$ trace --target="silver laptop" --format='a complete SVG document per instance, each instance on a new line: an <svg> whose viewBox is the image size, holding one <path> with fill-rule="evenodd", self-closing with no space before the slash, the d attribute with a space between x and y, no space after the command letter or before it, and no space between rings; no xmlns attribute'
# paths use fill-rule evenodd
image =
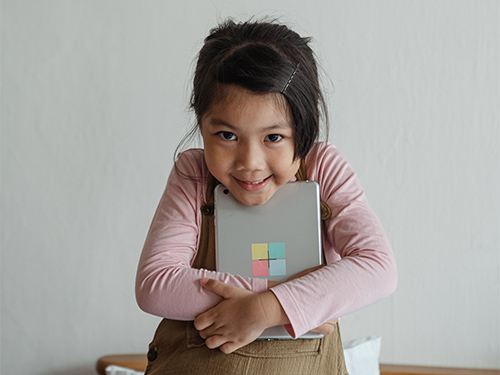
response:
<svg viewBox="0 0 500 375"><path fill-rule="evenodd" d="M246 277L263 278L276 281L283 281L301 271L322 264L319 187L317 183L312 181L289 182L278 190L269 201L259 206L247 206L241 203L222 184L215 187L215 212L216 256L217 270ZM282 326L268 328L259 339L288 339L292 338ZM319 338L324 335L309 333L299 338Z"/></svg>

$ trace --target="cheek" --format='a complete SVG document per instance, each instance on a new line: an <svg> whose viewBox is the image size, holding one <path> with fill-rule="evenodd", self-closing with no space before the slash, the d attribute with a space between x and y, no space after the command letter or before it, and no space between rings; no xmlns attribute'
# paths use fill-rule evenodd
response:
<svg viewBox="0 0 500 375"><path fill-rule="evenodd" d="M205 161L208 168L211 174L219 180L223 178L224 175L227 170L227 158L226 158L219 154L221 153L213 152L215 150L205 150Z"/></svg>
<svg viewBox="0 0 500 375"><path fill-rule="evenodd" d="M298 170L300 165L300 161L295 161L291 162L281 161L280 163L276 164L276 170L282 171L279 174L279 178L283 183L283 181L287 182L289 181L294 177Z"/></svg>
<svg viewBox="0 0 500 375"><path fill-rule="evenodd" d="M220 159L219 154L220 154L217 149L211 142L204 141L204 152L207 163L211 161L212 162L217 161L215 160Z"/></svg>
<svg viewBox="0 0 500 375"><path fill-rule="evenodd" d="M204 154L205 162L211 173L214 166L217 165L216 158L214 154L210 148L205 145L204 152Z"/></svg>

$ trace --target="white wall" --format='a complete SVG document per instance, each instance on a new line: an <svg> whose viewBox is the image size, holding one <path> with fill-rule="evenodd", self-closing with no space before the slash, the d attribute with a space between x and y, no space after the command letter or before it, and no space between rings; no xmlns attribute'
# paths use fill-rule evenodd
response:
<svg viewBox="0 0 500 375"><path fill-rule="evenodd" d="M187 111L192 62L204 37L217 20L231 15L243 20L252 15L281 17L303 34L315 36L314 46L336 92L329 95L332 120L331 141L339 146L357 171L375 211L379 214L393 245L399 265L400 283L394 296L342 320L344 339L377 334L383 336L382 361L392 363L493 368L500 368L499 285L500 264L499 217L499 1L490 0L280 1L258 0L232 1L2 0L2 114L1 374L92 374L95 360L106 353L144 352L159 319L139 311L134 298L135 269L147 229L171 167L174 148L191 119Z"/></svg>

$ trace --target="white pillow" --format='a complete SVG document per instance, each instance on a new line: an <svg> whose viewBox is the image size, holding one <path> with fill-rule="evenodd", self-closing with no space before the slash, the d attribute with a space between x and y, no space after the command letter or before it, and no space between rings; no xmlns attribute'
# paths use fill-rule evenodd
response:
<svg viewBox="0 0 500 375"><path fill-rule="evenodd" d="M381 344L381 336L371 336L345 342L343 344L345 360L347 370L350 375L380 375L379 361Z"/></svg>
<svg viewBox="0 0 500 375"><path fill-rule="evenodd" d="M110 365L105 368L106 375L142 375L145 373L143 372L137 371L115 365Z"/></svg>

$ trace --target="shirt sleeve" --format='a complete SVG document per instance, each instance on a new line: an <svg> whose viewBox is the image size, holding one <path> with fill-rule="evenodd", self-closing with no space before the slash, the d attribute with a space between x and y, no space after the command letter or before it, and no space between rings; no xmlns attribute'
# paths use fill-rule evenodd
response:
<svg viewBox="0 0 500 375"><path fill-rule="evenodd" d="M362 188L354 172L344 157L334 146L320 143L306 161L309 180L316 180L320 184L321 199L327 203L333 215L323 223L323 244L327 266L319 270L271 289L276 296L290 321L288 329L292 336L297 337L331 319L338 318L369 305L393 293L397 284L397 271L393 252L379 220L369 206Z"/></svg>
<svg viewBox="0 0 500 375"><path fill-rule="evenodd" d="M198 282L203 277L220 280L228 284L256 292L264 292L267 288L267 280L247 278L201 269L195 269L191 267L197 253L201 222L201 207L204 201L208 172L204 163L203 150L190 150L180 155L171 173L150 227L139 262L136 280L136 297L139 307L147 313L175 320L194 320L197 315L206 311L221 301L220 297L202 288Z"/></svg>

